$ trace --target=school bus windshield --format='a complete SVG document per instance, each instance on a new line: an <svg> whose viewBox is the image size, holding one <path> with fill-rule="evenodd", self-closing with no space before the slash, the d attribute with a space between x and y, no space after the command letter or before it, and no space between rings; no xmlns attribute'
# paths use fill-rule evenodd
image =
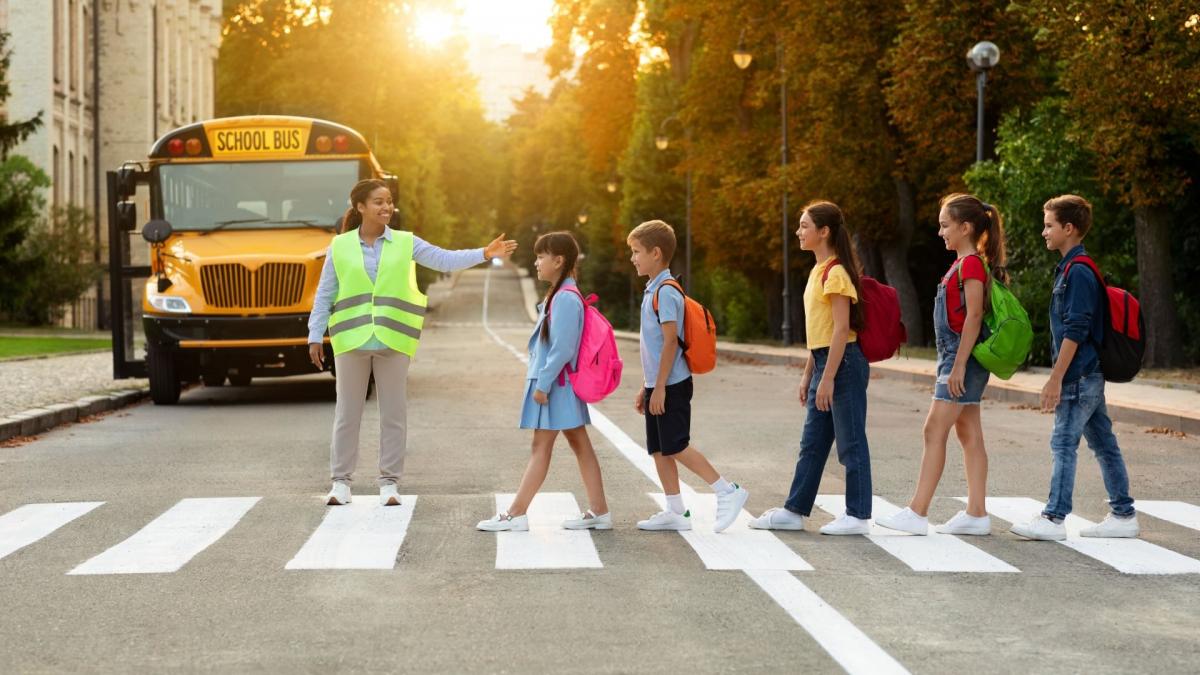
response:
<svg viewBox="0 0 1200 675"><path fill-rule="evenodd" d="M361 166L359 160L329 160L324 161L244 162L214 162L161 165L158 170L164 217L175 231L209 231L217 229L272 229L311 226L331 228L346 209L346 193L359 178Z"/></svg>

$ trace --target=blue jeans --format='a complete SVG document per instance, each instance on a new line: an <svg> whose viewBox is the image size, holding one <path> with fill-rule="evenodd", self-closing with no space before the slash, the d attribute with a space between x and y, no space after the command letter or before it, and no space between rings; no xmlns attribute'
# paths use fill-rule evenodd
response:
<svg viewBox="0 0 1200 675"><path fill-rule="evenodd" d="M1072 511L1072 496L1076 470L1077 452L1081 437L1085 438L1099 462L1112 513L1118 516L1134 515L1133 501L1130 497L1126 467L1106 409L1103 375L1098 371L1063 386L1060 402L1055 410L1055 424L1051 439L1053 470L1048 501L1042 515L1059 521Z"/></svg>
<svg viewBox="0 0 1200 675"><path fill-rule="evenodd" d="M800 453L785 509L808 517L815 501L822 474L832 446L836 438L838 459L846 471L846 514L857 518L870 519L872 510L872 491L869 449L865 430L869 365L856 343L848 343L841 363L835 376L832 405L829 411L819 411L816 406L816 392L828 358L828 348L813 349L814 369L810 384Z"/></svg>

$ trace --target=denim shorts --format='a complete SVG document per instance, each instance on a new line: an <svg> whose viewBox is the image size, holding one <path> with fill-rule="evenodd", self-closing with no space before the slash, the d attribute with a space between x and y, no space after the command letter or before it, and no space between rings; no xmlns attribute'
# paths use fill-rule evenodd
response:
<svg viewBox="0 0 1200 675"><path fill-rule="evenodd" d="M966 365L964 379L964 392L958 399L951 396L948 386L948 381L958 352L939 348L938 352L937 375L933 396L935 400L967 405L977 405L981 403L983 393L990 377L990 372L983 367L973 356L969 356Z"/></svg>

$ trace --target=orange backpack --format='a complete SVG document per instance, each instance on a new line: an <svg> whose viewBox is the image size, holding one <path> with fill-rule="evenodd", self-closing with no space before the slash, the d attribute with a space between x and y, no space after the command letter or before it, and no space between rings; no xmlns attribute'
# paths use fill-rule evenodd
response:
<svg viewBox="0 0 1200 675"><path fill-rule="evenodd" d="M676 336L689 369L694 374L703 374L712 371L716 364L716 325L711 313L697 301L686 294L676 279L667 279L656 291L653 298L653 310L658 318L659 306L658 293L664 285L670 285L678 290L684 297L684 306L683 333L687 338L687 342Z"/></svg>

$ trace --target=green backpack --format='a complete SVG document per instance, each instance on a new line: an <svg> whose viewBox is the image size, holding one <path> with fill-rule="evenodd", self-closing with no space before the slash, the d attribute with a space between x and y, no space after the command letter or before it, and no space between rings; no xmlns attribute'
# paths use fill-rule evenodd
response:
<svg viewBox="0 0 1200 675"><path fill-rule="evenodd" d="M1033 338L1032 326L1027 313L1013 293L990 274L990 270L985 262L985 271L988 280L991 309L982 320L989 330L988 337L977 342L971 353L985 369L1005 380L1009 379L1026 361L1031 349ZM957 273L959 297L965 303L964 283L960 263Z"/></svg>

